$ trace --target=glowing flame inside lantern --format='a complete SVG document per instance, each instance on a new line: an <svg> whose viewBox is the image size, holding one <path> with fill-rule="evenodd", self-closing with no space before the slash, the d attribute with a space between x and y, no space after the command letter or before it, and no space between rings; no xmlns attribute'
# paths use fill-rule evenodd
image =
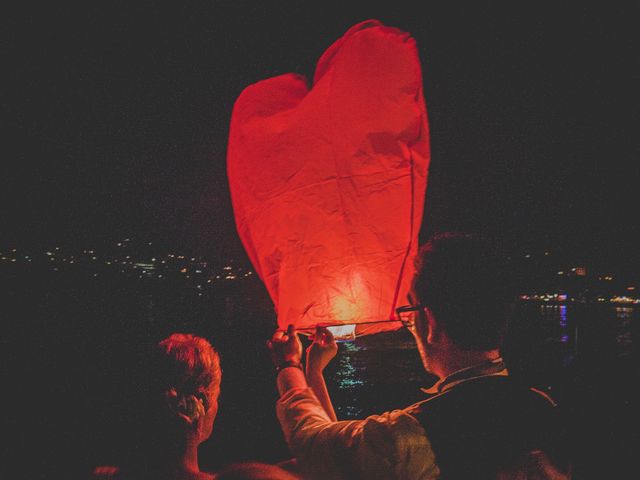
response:
<svg viewBox="0 0 640 480"><path fill-rule="evenodd" d="M352 321L358 318L358 313L359 311L357 303L350 299L343 296L334 298L331 310L334 318L339 320Z"/></svg>
<svg viewBox="0 0 640 480"><path fill-rule="evenodd" d="M369 299L360 274L356 274L341 283L342 285L339 284L336 290L341 292L330 300L330 309L332 318L338 321L351 322L359 320L362 316L363 312L360 306L369 303Z"/></svg>
<svg viewBox="0 0 640 480"><path fill-rule="evenodd" d="M344 282L342 286L344 288L339 288L340 293L331 299L330 304L331 317L339 321L350 322L354 322L363 317L364 312L360 305L366 305L369 299L360 274L354 274L352 278ZM349 325L329 327L335 338L339 340L355 339L356 327L355 323Z"/></svg>

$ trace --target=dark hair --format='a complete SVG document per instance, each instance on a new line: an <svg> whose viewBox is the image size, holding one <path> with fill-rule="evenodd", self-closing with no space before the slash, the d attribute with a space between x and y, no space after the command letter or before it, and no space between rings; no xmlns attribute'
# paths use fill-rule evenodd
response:
<svg viewBox="0 0 640 480"><path fill-rule="evenodd" d="M508 309L511 297L505 257L499 250L497 243L486 237L475 236L470 234L448 232L435 235L420 248L416 263L417 272L414 282L414 291L420 304L430 309L439 324L453 342L461 348L473 350L489 350L500 346L506 325Z"/></svg>

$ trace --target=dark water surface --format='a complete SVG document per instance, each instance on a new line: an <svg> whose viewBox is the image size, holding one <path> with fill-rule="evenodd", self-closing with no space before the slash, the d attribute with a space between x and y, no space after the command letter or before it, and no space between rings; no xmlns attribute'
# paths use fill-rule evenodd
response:
<svg viewBox="0 0 640 480"><path fill-rule="evenodd" d="M212 438L201 447L201 465L211 470L233 461L252 460L275 462L289 457L273 410L276 399L275 376L264 344L274 329L275 316L266 293L257 279L234 283L199 295L190 288L154 281L144 281L115 274L96 277L86 272L59 272L4 268L0 273L3 284L1 300L4 402L2 478L84 478L95 464L120 464L132 451L141 404L138 381L141 345L152 344L174 331L192 332L209 338L220 353L224 371L219 413ZM622 474L638 436L631 426L632 388L636 375L632 363L632 339L640 308L607 304L542 305L536 303L519 305L504 350L511 372L552 394L567 413L573 432L572 443L576 456L576 478L630 478ZM424 372L409 333L403 330L341 343L338 356L327 370L328 383L339 418L356 418L394 408L404 407L423 398L420 387L430 386L434 379ZM26 454L27 462L16 461Z"/></svg>

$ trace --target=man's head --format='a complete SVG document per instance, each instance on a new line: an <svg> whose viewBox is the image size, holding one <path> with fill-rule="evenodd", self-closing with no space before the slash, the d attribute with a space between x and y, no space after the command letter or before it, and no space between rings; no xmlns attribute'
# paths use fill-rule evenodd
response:
<svg viewBox="0 0 640 480"><path fill-rule="evenodd" d="M416 334L419 347L423 346L426 352L420 351L424 362L434 347L445 345L461 352L484 352L499 349L506 324L509 301L508 287L509 283L505 277L504 256L499 253L495 245L487 239L466 234L446 233L436 235L421 247L417 260L417 270L412 291L412 302L424 307L416 324Z"/></svg>
<svg viewBox="0 0 640 480"><path fill-rule="evenodd" d="M154 365L154 376L156 380L156 391L163 399L165 418L174 428L183 433L183 439L199 444L211 435L214 420L217 413L221 378L220 358L217 353L206 339L189 334L175 333L158 343L156 361Z"/></svg>

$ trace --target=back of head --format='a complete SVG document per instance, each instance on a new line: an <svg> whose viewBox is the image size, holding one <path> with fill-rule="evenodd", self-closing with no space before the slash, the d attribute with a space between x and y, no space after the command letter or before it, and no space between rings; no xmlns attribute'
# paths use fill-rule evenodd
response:
<svg viewBox="0 0 640 480"><path fill-rule="evenodd" d="M278 466L255 462L241 463L229 465L214 476L216 480L297 480L299 477Z"/></svg>
<svg viewBox="0 0 640 480"><path fill-rule="evenodd" d="M138 364L131 366L135 372L135 389L132 389L130 408L124 441L127 445L121 464L124 470L130 473L131 478L158 478L162 469L172 462L176 463L186 446L196 446L210 437L218 408L218 399L222 374L219 355L205 338L183 333L174 333L156 343L139 345Z"/></svg>
<svg viewBox="0 0 640 480"><path fill-rule="evenodd" d="M220 392L221 372L219 355L206 339L191 334L175 333L158 343L152 356L150 370L151 389L150 393L157 407L155 417L158 427L170 429L161 435L176 436L176 440L181 437L178 433L182 432L191 436L196 435L198 441L203 441L210 435L212 423L217 411L217 400Z"/></svg>
<svg viewBox="0 0 640 480"><path fill-rule="evenodd" d="M219 355L217 353L206 339L191 334L175 333L159 342L155 367L157 370L155 376L158 387L163 388L172 387L184 392L193 393L204 390L210 390L217 399L221 380L221 372Z"/></svg>
<svg viewBox="0 0 640 480"><path fill-rule="evenodd" d="M417 272L413 289L419 303L431 310L438 324L458 347L471 350L489 350L500 346L506 323L510 296L509 287L510 283L506 274L505 259L494 242L486 238L468 234L454 233L435 234L420 250L417 260Z"/></svg>

